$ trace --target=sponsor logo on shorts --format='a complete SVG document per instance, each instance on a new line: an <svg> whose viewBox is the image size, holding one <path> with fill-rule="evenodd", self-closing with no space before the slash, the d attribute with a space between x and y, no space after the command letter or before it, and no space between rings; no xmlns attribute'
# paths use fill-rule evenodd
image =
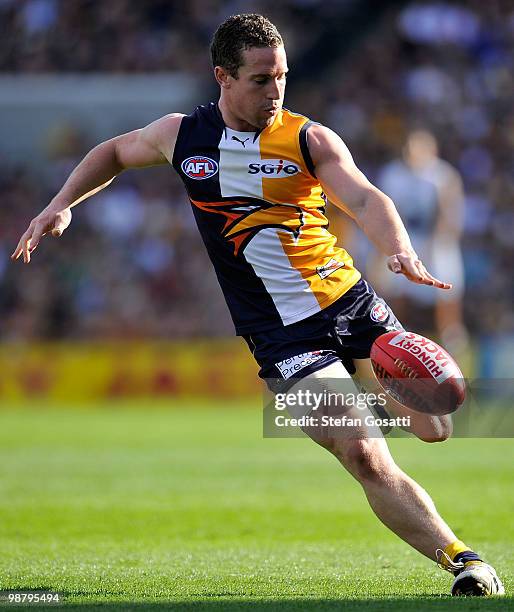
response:
<svg viewBox="0 0 514 612"><path fill-rule="evenodd" d="M288 379L304 368L320 360L323 356L323 351L311 351L288 358L275 364L284 379Z"/></svg>
<svg viewBox="0 0 514 612"><path fill-rule="evenodd" d="M202 180L207 179L215 175L218 171L218 163L214 160L208 157L202 156L193 156L184 160L181 165L182 171L190 178L196 180Z"/></svg>
<svg viewBox="0 0 514 612"><path fill-rule="evenodd" d="M383 322L389 317L389 313L387 308L383 302L377 302L373 307L370 312L370 316L373 321L378 322Z"/></svg>
<svg viewBox="0 0 514 612"><path fill-rule="evenodd" d="M327 263L322 266L316 267L316 271L322 280L337 270L345 266L344 262L337 261L336 259L332 258Z"/></svg>
<svg viewBox="0 0 514 612"><path fill-rule="evenodd" d="M271 159L267 160L248 164L248 174L259 174L264 176L267 178L283 178L294 175L300 172L300 167L292 161L280 159Z"/></svg>
<svg viewBox="0 0 514 612"><path fill-rule="evenodd" d="M453 361L446 352L436 344L420 335L410 332L401 332L388 342L390 345L400 347L416 357L427 369L435 380L440 384L452 376L459 378L463 377L460 371L455 365Z"/></svg>

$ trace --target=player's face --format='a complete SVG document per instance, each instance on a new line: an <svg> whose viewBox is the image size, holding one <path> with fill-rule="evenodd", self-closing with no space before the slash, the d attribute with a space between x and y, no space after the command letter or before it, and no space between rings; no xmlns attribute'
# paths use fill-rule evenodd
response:
<svg viewBox="0 0 514 612"><path fill-rule="evenodd" d="M285 50L283 46L273 48L251 48L243 51L244 64L239 68L237 79L231 77L228 91L232 112L237 115L239 119L258 129L262 129L271 124L283 105L286 80L286 74L288 70Z"/></svg>

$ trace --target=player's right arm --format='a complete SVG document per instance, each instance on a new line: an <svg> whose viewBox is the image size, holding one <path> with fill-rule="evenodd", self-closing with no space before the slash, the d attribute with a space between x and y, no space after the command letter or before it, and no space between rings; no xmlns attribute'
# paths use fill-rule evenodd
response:
<svg viewBox="0 0 514 612"><path fill-rule="evenodd" d="M157 120L145 127L110 139L94 147L75 168L61 189L45 209L34 218L20 239L11 257L14 261L22 255L25 263L30 263L30 255L36 248L42 236L49 233L56 237L60 236L69 225L72 217L71 208L105 188L124 170L130 168L140 168L170 163L183 114L171 114Z"/></svg>

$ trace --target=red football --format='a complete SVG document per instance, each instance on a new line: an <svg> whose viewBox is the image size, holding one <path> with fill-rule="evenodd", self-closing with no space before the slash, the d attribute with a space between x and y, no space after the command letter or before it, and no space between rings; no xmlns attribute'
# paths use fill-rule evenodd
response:
<svg viewBox="0 0 514 612"><path fill-rule="evenodd" d="M464 403L466 393L464 377L457 364L447 351L433 341L418 334L405 331L392 331L378 337L373 344L370 357L375 374L382 387L403 405L419 412L435 415L442 415L454 412Z"/></svg>

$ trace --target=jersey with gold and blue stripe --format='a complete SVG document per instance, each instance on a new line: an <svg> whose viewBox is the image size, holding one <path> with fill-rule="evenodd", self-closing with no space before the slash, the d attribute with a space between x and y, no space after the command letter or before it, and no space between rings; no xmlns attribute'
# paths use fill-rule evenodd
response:
<svg viewBox="0 0 514 612"><path fill-rule="evenodd" d="M271 125L260 131L252 132L235 131L225 125L217 104L212 103L206 106L200 106L190 115L183 117L171 162L186 186L198 227L212 262L229 308L238 334L247 334L297 322L329 306L351 288L361 278L349 254L336 245L336 238L329 232L325 210L326 200L316 176L307 145L307 130L311 122L303 116L282 108Z"/></svg>

